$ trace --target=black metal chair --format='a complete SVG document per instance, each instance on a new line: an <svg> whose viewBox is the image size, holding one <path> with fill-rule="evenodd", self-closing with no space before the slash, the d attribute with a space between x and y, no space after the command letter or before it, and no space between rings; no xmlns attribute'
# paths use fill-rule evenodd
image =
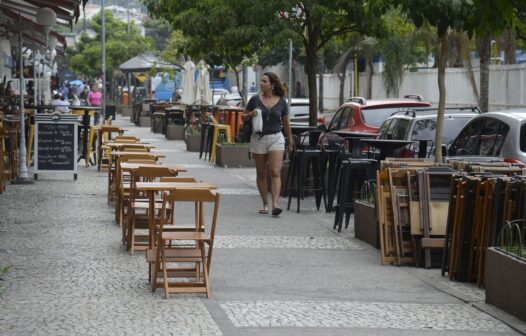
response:
<svg viewBox="0 0 526 336"><path fill-rule="evenodd" d="M287 184L288 199L287 210L290 210L291 201L294 195L297 201L297 212L300 213L300 201L309 191L313 191L315 196L316 206L319 211L322 198L325 199L325 169L322 167L324 154L318 145L318 140L322 130L312 130L304 133L301 140L296 136L293 136L295 141L293 153L291 155L288 174L287 175ZM308 138L308 143L305 142Z"/></svg>

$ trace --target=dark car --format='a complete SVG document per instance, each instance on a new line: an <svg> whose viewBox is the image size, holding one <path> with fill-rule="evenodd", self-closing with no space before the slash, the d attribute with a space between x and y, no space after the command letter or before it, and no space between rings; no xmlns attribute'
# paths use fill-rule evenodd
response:
<svg viewBox="0 0 526 336"><path fill-rule="evenodd" d="M402 157L415 157L419 152L421 143L427 146L421 151L428 157L433 156L437 116L438 109L431 106L427 108L415 108L401 109L385 120L378 132L377 139L408 140L414 143L397 151L395 155ZM443 144L450 144L466 124L475 117L480 115L480 110L475 106L468 106L464 107L446 107L444 115L444 121L441 140Z"/></svg>

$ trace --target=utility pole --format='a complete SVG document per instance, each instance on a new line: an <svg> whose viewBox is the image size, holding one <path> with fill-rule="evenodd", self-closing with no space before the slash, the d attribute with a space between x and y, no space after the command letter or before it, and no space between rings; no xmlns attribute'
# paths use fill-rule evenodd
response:
<svg viewBox="0 0 526 336"><path fill-rule="evenodd" d="M106 44L105 39L106 41L105 22L105 0L101 0L101 18L102 24L101 22L102 54L102 81L103 85L102 90L102 104L101 109L102 107L101 115L105 116L106 96Z"/></svg>

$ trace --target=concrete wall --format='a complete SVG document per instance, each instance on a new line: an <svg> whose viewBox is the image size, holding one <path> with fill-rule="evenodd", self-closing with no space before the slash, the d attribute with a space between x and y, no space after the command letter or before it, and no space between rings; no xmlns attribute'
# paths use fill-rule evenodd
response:
<svg viewBox="0 0 526 336"><path fill-rule="evenodd" d="M489 95L490 110L497 110L514 108L526 106L526 63L517 65L496 65L490 67L490 90ZM419 94L436 105L439 98L437 69L426 69L415 72L406 72L400 91L400 96L408 94ZM462 68L448 68L446 72L446 97L448 105L474 105L478 104L467 76L467 71ZM326 110L334 110L338 108L339 80L336 74L324 74L324 106ZM373 75L372 99L385 98L386 94L381 73ZM353 73L349 72L346 78L344 93L345 100L350 97L353 86L352 80ZM365 97L366 78L363 72L359 77L359 95ZM476 68L474 75L478 85L480 71Z"/></svg>
<svg viewBox="0 0 526 336"><path fill-rule="evenodd" d="M526 107L526 63L516 65L496 65L490 66L490 77L489 102L490 110L497 110L521 107ZM417 72L406 71L400 91L400 96L407 94L419 94L436 105L439 98L437 69L425 69ZM467 76L467 71L463 68L447 68L446 73L446 99L448 105L474 105L478 104ZM324 74L324 107L326 111L335 110L339 107L339 80L336 74ZM381 73L373 75L372 98L385 98L386 94ZM344 96L345 100L349 98L353 89L352 77L354 73L348 72L345 81ZM286 65L281 65L269 69L265 68L264 71L270 70L276 72L283 80L288 81L288 69ZM361 73L359 77L359 91L361 96L365 97L366 80L365 73ZM308 97L307 78L303 71L295 69L300 82L304 84L304 92ZM480 73L478 68L473 72L478 86Z"/></svg>
<svg viewBox="0 0 526 336"><path fill-rule="evenodd" d="M526 106L526 64L518 65L496 65L490 67L490 90L489 94L490 110L495 110L522 107ZM400 96L411 93L423 95L421 96L437 105L439 96L437 80L437 69L427 69L416 72L406 72L406 74L400 90ZM446 95L447 103L453 105L460 105L477 104L473 90L468 80L467 71L462 68L450 68L446 70ZM375 74L373 81L373 98L381 98L386 96L381 74ZM364 96L365 88L365 75L361 75L359 92ZM480 73L479 69L475 69L474 74L477 84L477 91Z"/></svg>

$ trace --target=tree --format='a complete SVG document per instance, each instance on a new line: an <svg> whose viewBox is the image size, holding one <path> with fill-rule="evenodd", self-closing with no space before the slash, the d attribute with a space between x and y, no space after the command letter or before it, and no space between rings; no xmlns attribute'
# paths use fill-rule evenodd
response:
<svg viewBox="0 0 526 336"><path fill-rule="evenodd" d="M155 48L159 51L165 50L167 42L171 35L173 29L170 23L165 20L161 19L155 19L149 18L144 21L144 27L146 31L146 36L150 36L154 41Z"/></svg>
<svg viewBox="0 0 526 336"><path fill-rule="evenodd" d="M143 0L151 15L165 19L182 32L185 37L184 52L194 58L201 58L214 65L225 64L235 70L237 86L241 88L237 68L244 60L251 59L269 38L280 34L276 26L267 24L274 20L275 12L268 10L268 4L259 1L239 0L233 0L227 1L219 0L174 1L166 0ZM244 92L240 92L244 97Z"/></svg>
<svg viewBox="0 0 526 336"><path fill-rule="evenodd" d="M406 66L426 61L429 54L429 27L424 25L417 29L411 22L407 22L407 18L400 8L395 8L390 10L382 17L384 24L385 30L378 42L378 50L383 57L385 62L385 69L383 73L383 79L386 90L386 95L391 96L398 97L400 88L403 82Z"/></svg>
<svg viewBox="0 0 526 336"><path fill-rule="evenodd" d="M301 39L305 49L306 57L306 69L308 81L310 106L309 111L309 125L316 125L317 105L317 96L316 73L319 51L335 36L347 34L351 32L364 32L374 29L383 11L387 8L382 1L371 1L370 2L342 0L309 0L298 2L294 0L269 0L270 7L277 9L284 24L284 28L293 32Z"/></svg>
<svg viewBox="0 0 526 336"><path fill-rule="evenodd" d="M182 68L185 61L183 54L183 51L187 42L181 31L175 30L171 32L171 33L167 41L166 40L166 45L164 49L161 54L163 60L172 64L179 64Z"/></svg>
<svg viewBox="0 0 526 336"><path fill-rule="evenodd" d="M153 49L153 42L151 38L145 38L139 35L138 31L133 25L128 36L126 24L114 18L109 10L106 10L105 16L106 24L106 67L108 78L111 78L120 64L142 52ZM100 13L93 18L92 25L97 34L94 38L89 38L86 34L82 34L75 48L68 48L66 52L67 57L72 70L92 77L100 76L102 67L101 52L101 18Z"/></svg>
<svg viewBox="0 0 526 336"><path fill-rule="evenodd" d="M421 27L426 22L436 28L438 40L438 52L437 56L439 99L437 118L437 124L435 138L435 158L436 162L442 162L442 144L441 140L444 116L446 98L445 77L445 71L448 54L448 37L450 31L462 31L466 30L468 22L471 18L473 10L473 5L471 0L460 0L456 1L442 0L437 0L429 2L425 0L400 0L394 2L400 4L402 8L417 27Z"/></svg>
<svg viewBox="0 0 526 336"><path fill-rule="evenodd" d="M480 58L480 87L479 106L484 113L489 110L489 67L491 55L491 43L493 34L499 34L509 28L514 29L516 28L523 31L526 28L524 22L520 20L519 15L522 9L525 9L524 1L516 0L502 0L494 1L474 0L474 9L470 18L470 25L472 30L477 36L477 48Z"/></svg>
<svg viewBox="0 0 526 336"><path fill-rule="evenodd" d="M455 1L443 0L437 0L430 2L423 0L395 0L393 3L400 4L418 28L427 22L436 28L439 41L439 51L437 56L438 72L439 100L435 141L435 159L437 163L442 161L441 149L442 145L441 140L446 95L445 86L445 70L448 53L448 39L450 31L466 31L470 37L476 32L478 36L486 39L483 43L483 48L488 48L487 40L491 33L498 32L508 27L525 26L517 18L518 8L525 8L522 0L499 0L495 1L477 0L459 0ZM483 60L481 54L481 85L480 104L482 109L487 107L488 77L486 60Z"/></svg>

